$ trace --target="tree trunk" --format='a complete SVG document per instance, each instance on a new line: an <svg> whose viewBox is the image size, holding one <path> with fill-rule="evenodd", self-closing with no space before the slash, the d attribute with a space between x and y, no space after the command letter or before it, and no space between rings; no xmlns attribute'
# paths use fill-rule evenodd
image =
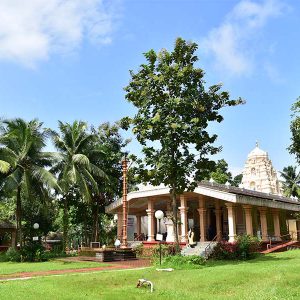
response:
<svg viewBox="0 0 300 300"><path fill-rule="evenodd" d="M21 221L22 217L21 197L21 188L19 185L17 189L16 207L16 222L17 238L16 238L14 247L17 247L17 243L19 239L20 245L20 249L22 249L22 225Z"/></svg>
<svg viewBox="0 0 300 300"><path fill-rule="evenodd" d="M179 246L178 229L178 223L177 204L175 188L173 186L172 189L172 202L173 222L174 229L175 241L175 246L176 252L179 252L180 248Z"/></svg>
<svg viewBox="0 0 300 300"><path fill-rule="evenodd" d="M94 230L93 230L94 232L93 237L94 235L94 240L95 242L99 242L99 202L97 198L96 203L96 207L94 211Z"/></svg>
<svg viewBox="0 0 300 300"><path fill-rule="evenodd" d="M63 251L65 251L65 253L68 249L68 232L69 222L68 205L68 198L66 194L63 199L64 199L64 207L63 224Z"/></svg>
<svg viewBox="0 0 300 300"><path fill-rule="evenodd" d="M85 208L83 214L83 221L84 239L85 245L87 246L89 245L88 242L87 225L87 212Z"/></svg>

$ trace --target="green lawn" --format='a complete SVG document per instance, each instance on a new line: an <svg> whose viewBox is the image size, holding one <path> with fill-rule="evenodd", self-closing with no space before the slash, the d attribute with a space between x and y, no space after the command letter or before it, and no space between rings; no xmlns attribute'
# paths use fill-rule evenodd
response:
<svg viewBox="0 0 300 300"><path fill-rule="evenodd" d="M0 282L1 300L12 299L117 299L215 299L285 299L300 299L300 250L268 255L251 261L234 263L228 262L214 263L197 270L176 270L172 272L158 272L154 269L147 269L135 271L108 271L90 274L78 274L55 277L34 278L29 280ZM155 290L151 295L149 290L135 287L138 278L146 278L154 282Z"/></svg>
<svg viewBox="0 0 300 300"><path fill-rule="evenodd" d="M108 266L108 264L93 262L70 262L58 260L53 260L53 261L30 263L23 262L25 263L5 262L0 262L0 277L6 274L10 274L24 272L46 271L53 270L60 270L71 269L86 268Z"/></svg>

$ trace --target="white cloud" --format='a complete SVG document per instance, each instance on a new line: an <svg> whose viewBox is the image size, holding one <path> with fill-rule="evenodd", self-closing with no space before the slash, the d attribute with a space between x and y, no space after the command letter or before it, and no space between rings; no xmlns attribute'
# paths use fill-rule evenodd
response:
<svg viewBox="0 0 300 300"><path fill-rule="evenodd" d="M51 54L58 53L68 53L77 49L85 38L98 44L106 44L111 43L115 14L112 10L112 6L108 6L104 1L100 0L0 0L0 59L5 60L14 61L33 68L40 61L47 60Z"/></svg>
<svg viewBox="0 0 300 300"><path fill-rule="evenodd" d="M263 68L266 73L271 80L272 82L280 84L285 83L285 79L283 78L278 70L274 65L269 62L265 62L263 66Z"/></svg>
<svg viewBox="0 0 300 300"><path fill-rule="evenodd" d="M216 67L233 75L243 75L251 73L254 67L255 50L256 46L254 40L255 37L271 18L274 18L286 12L287 6L278 0L266 0L258 2L251 0L241 0L226 17L221 25L211 30L207 36L202 40L201 44L206 54L212 55Z"/></svg>

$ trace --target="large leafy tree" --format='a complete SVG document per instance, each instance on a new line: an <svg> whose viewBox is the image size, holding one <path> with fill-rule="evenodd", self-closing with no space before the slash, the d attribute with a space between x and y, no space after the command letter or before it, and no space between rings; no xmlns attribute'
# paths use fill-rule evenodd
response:
<svg viewBox="0 0 300 300"><path fill-rule="evenodd" d="M143 147L144 161L147 167L140 167L139 174L143 181L149 182L153 185L158 185L162 183L169 187L172 200L173 220L176 241L178 245L177 222L177 196L187 190L193 190L196 186L198 181L208 176L214 165L208 156L218 153L221 149L213 145L217 137L217 134L210 134L207 129L209 122L221 122L223 118L219 111L226 106L232 106L242 103L242 99L230 100L229 92L221 91L221 83L205 88L204 71L196 66L198 58L195 54L198 47L196 43L189 43L179 37L176 41L174 50L170 52L164 49L158 53L153 50L145 53L146 63L142 64L138 72L130 71L131 81L125 89L126 93L126 99L137 108L137 114L132 118L123 118L123 125L127 130L132 124L134 134Z"/></svg>
<svg viewBox="0 0 300 300"><path fill-rule="evenodd" d="M51 153L43 152L47 136L47 131L43 130L41 121L35 120L27 122L19 118L11 120L3 120L0 129L0 162L2 166L1 171L1 180L0 184L2 189L6 194L14 192L16 199L16 218L18 237L22 247L22 199L30 199L36 197L43 199L49 198L50 189L59 189L56 179L47 169L51 165L53 157Z"/></svg>
<svg viewBox="0 0 300 300"><path fill-rule="evenodd" d="M296 166L287 166L289 167L284 167L282 172L280 172L281 175L284 180L282 181L284 193L286 197L291 197L291 196L300 198L300 172L298 172Z"/></svg>
<svg viewBox="0 0 300 300"><path fill-rule="evenodd" d="M95 179L95 177L105 177L105 172L96 165L91 162L89 158L92 152L96 152L94 145L95 135L89 131L86 123L81 121L75 121L71 124L65 123L59 121L59 132L52 131L52 138L55 146L59 152L59 156L57 162L53 167L51 171L57 174L59 186L61 187L62 193L62 198L64 207L63 228L63 232L64 250L68 245L69 217L69 203L76 195L75 190L79 192L82 200L91 204L94 194L99 194L98 184Z"/></svg>

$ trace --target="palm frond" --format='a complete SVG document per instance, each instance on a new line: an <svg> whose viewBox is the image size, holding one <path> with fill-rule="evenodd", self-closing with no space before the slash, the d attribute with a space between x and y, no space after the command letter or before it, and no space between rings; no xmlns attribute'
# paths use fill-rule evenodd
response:
<svg viewBox="0 0 300 300"><path fill-rule="evenodd" d="M75 164L81 167L88 169L90 169L90 162L87 156L83 154L76 154L72 156L72 159Z"/></svg>
<svg viewBox="0 0 300 300"><path fill-rule="evenodd" d="M51 188L56 190L60 192L61 190L60 186L58 185L56 177L49 171L43 168L38 166L34 166L32 170L32 176L42 184L46 186L51 189Z"/></svg>
<svg viewBox="0 0 300 300"><path fill-rule="evenodd" d="M8 162L1 160L0 161L0 173L4 174L8 173L8 170L9 172L11 166Z"/></svg>

